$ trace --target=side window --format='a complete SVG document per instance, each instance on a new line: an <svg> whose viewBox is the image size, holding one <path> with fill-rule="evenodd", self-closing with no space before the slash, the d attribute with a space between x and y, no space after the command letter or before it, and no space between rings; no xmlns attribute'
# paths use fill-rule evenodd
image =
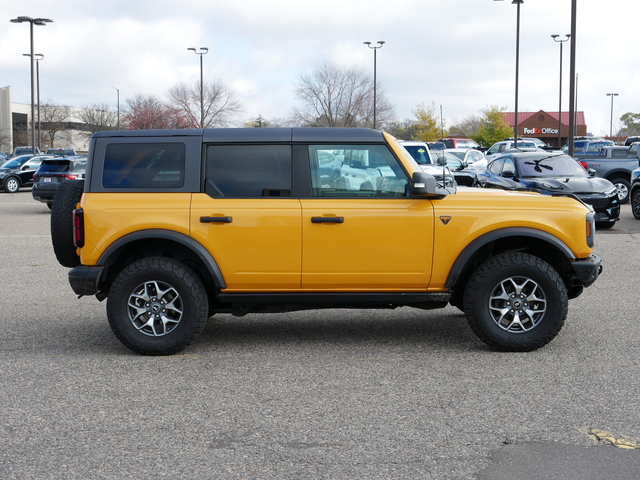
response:
<svg viewBox="0 0 640 480"><path fill-rule="evenodd" d="M514 159L510 158L505 158L502 173L503 176L510 174L515 177L516 172Z"/></svg>
<svg viewBox="0 0 640 480"><path fill-rule="evenodd" d="M128 143L119 144L115 143L107 145L105 153L103 177L102 182L104 188L129 188L136 189L159 188L181 188L184 184L185 158L185 145L181 143L136 144Z"/></svg>
<svg viewBox="0 0 640 480"><path fill-rule="evenodd" d="M265 197L289 197L291 193L292 174L291 151L291 146L285 145L208 145L206 149L206 179L205 192L212 197L244 198Z"/></svg>
<svg viewBox="0 0 640 480"><path fill-rule="evenodd" d="M490 164L489 163L488 170L497 175L501 175L502 167L504 163L504 159L502 158L498 159Z"/></svg>
<svg viewBox="0 0 640 480"><path fill-rule="evenodd" d="M309 156L313 193L313 197L333 197L338 198L361 197L406 197L409 183L408 177L397 160L385 145L309 145Z"/></svg>

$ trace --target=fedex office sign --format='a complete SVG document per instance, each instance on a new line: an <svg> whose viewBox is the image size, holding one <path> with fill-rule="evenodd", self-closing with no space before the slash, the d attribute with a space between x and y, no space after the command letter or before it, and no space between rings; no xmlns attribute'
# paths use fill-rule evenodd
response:
<svg viewBox="0 0 640 480"><path fill-rule="evenodd" d="M558 129L550 128L541 128L543 129L535 128L524 128L524 134L558 134Z"/></svg>

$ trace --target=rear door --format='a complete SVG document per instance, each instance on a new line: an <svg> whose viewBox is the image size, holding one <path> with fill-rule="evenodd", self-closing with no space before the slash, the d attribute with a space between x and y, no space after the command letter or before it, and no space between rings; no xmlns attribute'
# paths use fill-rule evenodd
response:
<svg viewBox="0 0 640 480"><path fill-rule="evenodd" d="M191 212L191 235L208 249L217 261L227 285L226 292L249 292L298 290L300 286L301 256L301 217L300 200L291 196L292 184L291 145L268 145L237 144L233 145L208 145L205 149L205 192L193 194Z"/></svg>

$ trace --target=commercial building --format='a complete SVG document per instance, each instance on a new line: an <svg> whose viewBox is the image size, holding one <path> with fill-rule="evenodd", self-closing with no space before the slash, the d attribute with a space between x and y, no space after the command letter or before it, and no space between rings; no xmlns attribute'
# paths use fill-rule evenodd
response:
<svg viewBox="0 0 640 480"><path fill-rule="evenodd" d="M548 112L541 110L535 112L518 112L518 137L534 137L539 138L552 146L561 147L566 143L569 133L569 112L561 112L560 125L560 143L558 146L558 140L559 116L558 112ZM587 135L587 127L585 121L584 111L575 112L575 129L574 136L583 136ZM514 127L515 121L515 112L505 112L504 117L505 122L512 127Z"/></svg>
<svg viewBox="0 0 640 480"><path fill-rule="evenodd" d="M30 129L31 125L31 104L14 103L12 99L10 86L0 87L0 152L8 153L12 152L14 147L20 145L31 145ZM80 118L81 108L73 107L56 107L63 108L68 115L59 121L48 125L44 122L42 112L41 117L40 143L37 147L71 147L80 152L87 152L90 135L87 126ZM54 140L55 145L51 145L50 138L55 129ZM36 109L36 126L38 118L38 113Z"/></svg>

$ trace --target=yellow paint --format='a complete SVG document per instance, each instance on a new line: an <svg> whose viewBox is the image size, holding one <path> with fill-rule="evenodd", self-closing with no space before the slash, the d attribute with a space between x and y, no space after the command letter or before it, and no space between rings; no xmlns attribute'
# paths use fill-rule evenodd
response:
<svg viewBox="0 0 640 480"><path fill-rule="evenodd" d="M622 436L618 437L614 434L603 430L592 428L586 429L586 434L594 438L599 443L625 449L640 449L640 441L636 439L626 436Z"/></svg>

